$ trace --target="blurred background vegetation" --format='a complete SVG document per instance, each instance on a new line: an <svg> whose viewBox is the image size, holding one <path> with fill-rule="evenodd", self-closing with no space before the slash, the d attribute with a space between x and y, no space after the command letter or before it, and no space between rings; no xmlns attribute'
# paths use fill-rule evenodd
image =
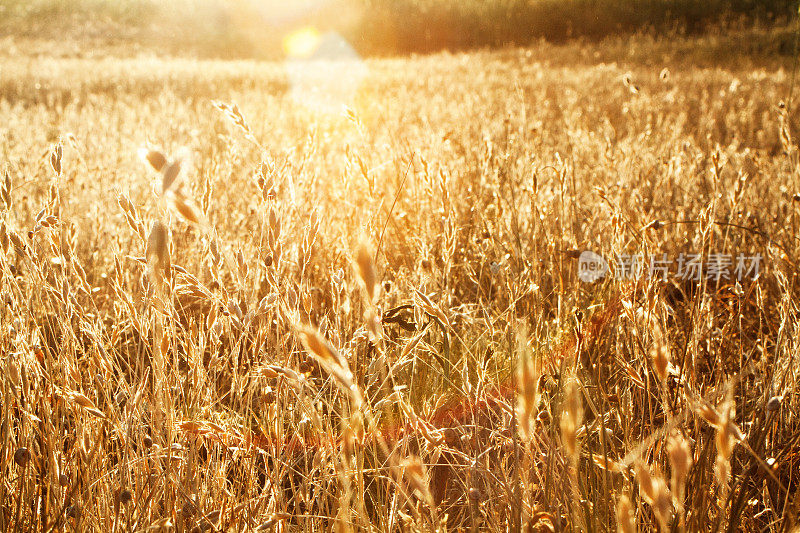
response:
<svg viewBox="0 0 800 533"><path fill-rule="evenodd" d="M524 46L543 39L553 43L571 39L595 40L634 33L661 35L687 35L714 32L721 36L757 28L785 28L755 41L749 38L732 45L766 48L772 54L793 55L794 39L790 24L797 8L797 0L299 0L292 2L265 0L0 0L0 38L34 41L60 40L63 54L90 53L100 45L132 53L144 51L203 57L279 57L282 53L281 44L286 35L304 25L339 32L363 55L385 55L508 46Z"/></svg>

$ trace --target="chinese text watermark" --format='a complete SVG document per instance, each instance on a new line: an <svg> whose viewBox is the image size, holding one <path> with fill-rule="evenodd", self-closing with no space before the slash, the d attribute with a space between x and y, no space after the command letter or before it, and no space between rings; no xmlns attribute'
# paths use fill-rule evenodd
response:
<svg viewBox="0 0 800 533"><path fill-rule="evenodd" d="M699 281L706 279L712 281L743 280L748 278L753 280L758 278L762 264L761 255L711 253L704 257L700 254L681 253L676 257L670 257L665 253L659 255L625 254L617 255L610 265L601 255L591 251L583 251L579 257L578 277L585 282L593 282L605 277L610 271L615 279L628 280L646 278L666 280L670 274L679 279Z"/></svg>

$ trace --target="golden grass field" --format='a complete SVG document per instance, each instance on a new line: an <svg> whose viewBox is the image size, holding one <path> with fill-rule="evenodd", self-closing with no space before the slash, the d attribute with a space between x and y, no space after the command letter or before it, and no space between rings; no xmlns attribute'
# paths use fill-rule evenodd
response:
<svg viewBox="0 0 800 533"><path fill-rule="evenodd" d="M0 531L516 531L791 531L800 521L799 323L800 188L791 60L741 56L710 38L663 40L641 37L607 42L365 60L366 77L348 107L322 111L294 100L283 63L59 53L57 45L2 45L0 68L0 305L2 392L0 432ZM578 254L586 249L611 259L618 254L761 256L758 279L655 278L580 280Z"/></svg>

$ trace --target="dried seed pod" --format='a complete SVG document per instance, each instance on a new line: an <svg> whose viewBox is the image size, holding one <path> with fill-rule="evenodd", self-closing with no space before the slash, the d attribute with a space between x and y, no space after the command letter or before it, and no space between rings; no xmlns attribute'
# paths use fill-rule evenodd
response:
<svg viewBox="0 0 800 533"><path fill-rule="evenodd" d="M644 226L643 229L651 229L655 231L657 231L664 227L665 223L659 220L653 220Z"/></svg>
<svg viewBox="0 0 800 533"><path fill-rule="evenodd" d="M216 108L225 113L228 119L236 126L240 128L248 139L255 144L259 144L252 131L248 125L243 115L239 109L237 104L229 104L219 101L213 101L212 103Z"/></svg>
<svg viewBox="0 0 800 533"><path fill-rule="evenodd" d="M181 513L184 518L190 518L197 514L197 505L192 501L190 500L185 503L181 509Z"/></svg>
<svg viewBox="0 0 800 533"><path fill-rule="evenodd" d="M767 412L773 412L778 411L780 407L784 396L774 396L769 399L766 405Z"/></svg>
<svg viewBox="0 0 800 533"><path fill-rule="evenodd" d="M449 446L455 446L459 442L459 438L457 430L453 428L449 427L444 429L443 434L445 443Z"/></svg>
<svg viewBox="0 0 800 533"><path fill-rule="evenodd" d="M714 408L704 403L702 403L696 407L697 414L712 426L716 428L720 427L720 416Z"/></svg>
<svg viewBox="0 0 800 533"><path fill-rule="evenodd" d="M715 464L715 474L718 482L723 489L723 491L727 491L730 474L730 459L736 444L744 437L734 421L735 415L735 409L733 401L733 388L728 391L725 401L719 407L720 415L715 438L717 453Z"/></svg>
<svg viewBox="0 0 800 533"><path fill-rule="evenodd" d="M19 447L14 453L14 462L21 468L25 468L29 462L31 458L31 453L27 447Z"/></svg>
<svg viewBox="0 0 800 533"><path fill-rule="evenodd" d="M124 390L119 390L116 394L114 398L116 403L118 407L122 407L126 403L128 395L127 394Z"/></svg>
<svg viewBox="0 0 800 533"><path fill-rule="evenodd" d="M537 421L543 425L549 425L552 419L551 415L548 410L543 410L538 413L537 417Z"/></svg>
<svg viewBox="0 0 800 533"><path fill-rule="evenodd" d="M276 400L276 393L270 388L272 387L267 387L263 394L263 400L265 404L269 405L273 404Z"/></svg>
<svg viewBox="0 0 800 533"><path fill-rule="evenodd" d="M5 222L0 222L0 248L5 252L7 252L11 241L10 242L8 231L6 227Z"/></svg>
<svg viewBox="0 0 800 533"><path fill-rule="evenodd" d="M118 492L117 501L122 505L127 505L131 501L132 497L131 491L127 489L124 489Z"/></svg>
<svg viewBox="0 0 800 533"><path fill-rule="evenodd" d="M320 365L324 369L334 377L339 383L350 395L356 405L360 406L362 399L359 389L355 384L353 376L346 358L323 337L316 329L309 327L305 327L300 330L299 335L304 346L308 352Z"/></svg>

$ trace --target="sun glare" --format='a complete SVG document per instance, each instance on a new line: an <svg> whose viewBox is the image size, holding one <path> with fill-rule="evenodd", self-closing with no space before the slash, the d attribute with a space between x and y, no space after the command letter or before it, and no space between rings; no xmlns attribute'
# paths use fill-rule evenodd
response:
<svg viewBox="0 0 800 533"><path fill-rule="evenodd" d="M305 26L290 33L283 41L283 47L286 58L284 66L290 84L292 99L297 103L321 113L330 113L339 114L343 106L351 106L367 72L366 65L360 56L342 36L334 32L320 33L314 26Z"/></svg>
<svg viewBox="0 0 800 533"><path fill-rule="evenodd" d="M318 30L311 26L307 26L294 31L285 37L283 41L283 50L288 57L301 59L311 57L318 48L321 41L321 36Z"/></svg>

